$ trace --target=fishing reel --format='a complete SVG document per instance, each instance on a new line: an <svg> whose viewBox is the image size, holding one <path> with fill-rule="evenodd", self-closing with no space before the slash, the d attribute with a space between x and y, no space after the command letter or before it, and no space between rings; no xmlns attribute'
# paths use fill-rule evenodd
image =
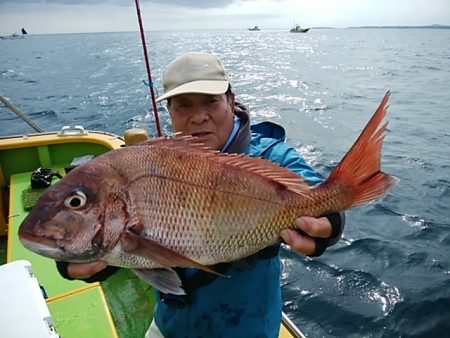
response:
<svg viewBox="0 0 450 338"><path fill-rule="evenodd" d="M58 172L51 170L53 169L43 168L39 168L35 170L34 170L31 176L31 188L34 189L39 189L46 188L50 186L54 177L61 179L62 177Z"/></svg>

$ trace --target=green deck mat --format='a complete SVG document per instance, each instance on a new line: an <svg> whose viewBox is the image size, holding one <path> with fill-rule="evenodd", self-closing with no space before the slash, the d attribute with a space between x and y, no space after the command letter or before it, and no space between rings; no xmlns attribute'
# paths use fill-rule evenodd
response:
<svg viewBox="0 0 450 338"><path fill-rule="evenodd" d="M22 191L22 201L23 209L26 211L30 211L37 201L41 195L46 189L34 189L28 188Z"/></svg>
<svg viewBox="0 0 450 338"><path fill-rule="evenodd" d="M119 272L110 277L105 281L101 283L107 299L118 333L121 338L126 338L143 337L151 322L153 315L153 311L156 300L154 292L151 286L139 278L129 269L121 269Z"/></svg>

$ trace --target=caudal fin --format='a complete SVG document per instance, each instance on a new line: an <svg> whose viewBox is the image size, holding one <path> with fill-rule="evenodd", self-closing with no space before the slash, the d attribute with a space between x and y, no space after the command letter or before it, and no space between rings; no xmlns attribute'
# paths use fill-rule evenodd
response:
<svg viewBox="0 0 450 338"><path fill-rule="evenodd" d="M387 92L375 113L351 148L332 173L325 183L327 184L338 183L342 184L349 188L352 196L349 208L364 204L383 196L398 184L398 179L380 171L381 161L381 150L387 126L387 123L381 126L383 120L387 113L388 103L390 92Z"/></svg>

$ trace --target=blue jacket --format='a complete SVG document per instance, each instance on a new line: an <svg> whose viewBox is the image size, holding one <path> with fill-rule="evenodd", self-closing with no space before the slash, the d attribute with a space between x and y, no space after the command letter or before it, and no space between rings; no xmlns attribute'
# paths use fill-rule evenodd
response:
<svg viewBox="0 0 450 338"><path fill-rule="evenodd" d="M264 158L280 164L282 166L288 168L302 176L313 185L321 182L321 180L313 169L308 165L300 154L292 147L285 143L285 131L283 127L271 122L262 122L251 126L252 135L252 139L246 153L251 156Z"/></svg>
<svg viewBox="0 0 450 338"><path fill-rule="evenodd" d="M237 266L231 265L225 273L231 278L219 277L209 284L198 288L191 296L191 304L181 308L173 308L164 303L158 292L158 301L154 316L156 323L166 338L175 338L187 337L191 338L240 337L252 338L261 337L278 337L281 321L282 304L280 282L280 265L279 256L268 259L257 259L255 268L243 269ZM286 145L284 128L269 122L262 122L251 127L251 140L245 152L251 156L260 156L278 163L300 174L312 183L317 183L321 181L314 171L305 162L295 149ZM196 269L187 269L186 274L193 274Z"/></svg>

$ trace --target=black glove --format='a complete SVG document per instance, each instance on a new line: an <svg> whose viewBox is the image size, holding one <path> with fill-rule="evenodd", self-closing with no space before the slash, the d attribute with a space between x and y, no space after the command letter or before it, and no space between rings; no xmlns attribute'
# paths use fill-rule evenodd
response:
<svg viewBox="0 0 450 338"><path fill-rule="evenodd" d="M332 226L332 235L328 238L314 238L316 246L315 251L310 257L316 257L322 255L326 248L333 245L337 243L341 237L344 229L345 221L345 212L339 213L334 213L322 216L328 218Z"/></svg>

